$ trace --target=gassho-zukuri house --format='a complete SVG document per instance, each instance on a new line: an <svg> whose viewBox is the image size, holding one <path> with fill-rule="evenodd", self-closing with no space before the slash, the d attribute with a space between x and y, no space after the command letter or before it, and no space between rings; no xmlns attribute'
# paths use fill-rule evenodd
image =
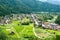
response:
<svg viewBox="0 0 60 40"><path fill-rule="evenodd" d="M55 30L60 31L60 26L58 24L54 23L42 22L42 26L43 28Z"/></svg>

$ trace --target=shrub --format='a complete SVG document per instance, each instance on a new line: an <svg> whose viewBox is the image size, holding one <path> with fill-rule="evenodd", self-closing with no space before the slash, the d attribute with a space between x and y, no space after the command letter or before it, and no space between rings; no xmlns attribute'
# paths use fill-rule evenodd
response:
<svg viewBox="0 0 60 40"><path fill-rule="evenodd" d="M29 22L21 22L22 25L29 25Z"/></svg>

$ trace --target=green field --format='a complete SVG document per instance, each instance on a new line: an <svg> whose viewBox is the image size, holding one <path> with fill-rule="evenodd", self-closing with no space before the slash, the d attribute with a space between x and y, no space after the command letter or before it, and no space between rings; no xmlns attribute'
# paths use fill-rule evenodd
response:
<svg viewBox="0 0 60 40"><path fill-rule="evenodd" d="M20 39L27 39L28 40L28 38L31 39L30 37L33 37L34 36L35 37L34 33L33 33L33 23L30 23L29 25L18 25L21 22L21 20L17 20L15 21L13 20L12 24L7 24L5 26L0 25L1 28L4 28L3 32L5 32L8 37L8 38L13 38L14 39L16 38L16 39L19 39L20 40ZM15 34L12 35L9 35L10 34L10 31L13 31ZM23 20L25 20L24 18ZM27 20L28 20L28 19ZM26 38L27 37L27 38Z"/></svg>
<svg viewBox="0 0 60 40"><path fill-rule="evenodd" d="M5 26L0 25L1 28L3 28L3 32L6 33L6 36L9 38L7 40L53 40L56 39L59 36L58 40L60 38L60 32L59 31L55 31L55 30L48 30L48 29L43 29L39 27L39 28L34 28L34 24L33 23L29 23L29 25L21 25L21 22L26 21L29 22L30 20L25 18L23 20L17 20L15 19L13 20L12 24L7 24ZM10 31L13 31L14 33L13 35L9 35L10 34ZM36 30L33 30L33 28ZM36 32L34 33L34 32ZM36 35L35 34L36 33ZM38 35L36 36L36 35ZM58 36L56 37L56 36ZM19 24L19 25L18 24ZM37 36L38 36L38 37ZM40 38L39 38L40 37Z"/></svg>

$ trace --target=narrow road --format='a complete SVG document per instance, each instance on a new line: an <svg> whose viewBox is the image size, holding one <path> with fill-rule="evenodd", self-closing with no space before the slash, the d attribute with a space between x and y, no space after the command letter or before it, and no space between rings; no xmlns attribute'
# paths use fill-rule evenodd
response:
<svg viewBox="0 0 60 40"><path fill-rule="evenodd" d="M35 18L34 15L31 15L33 19L35 22L35 24L39 25L38 24L38 23ZM34 26L33 25L33 29L34 35L39 38L41 37L37 36L37 34L36 34Z"/></svg>

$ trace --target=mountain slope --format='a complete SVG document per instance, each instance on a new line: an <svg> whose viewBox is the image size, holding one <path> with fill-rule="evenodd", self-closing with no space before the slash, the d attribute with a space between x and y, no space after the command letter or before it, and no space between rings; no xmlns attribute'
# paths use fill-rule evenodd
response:
<svg viewBox="0 0 60 40"><path fill-rule="evenodd" d="M46 2L42 2L34 0L22 0L23 2L23 3L32 8L32 11L52 11L57 12L55 11L59 12L60 10L59 11L60 7L59 5L56 5L50 4Z"/></svg>
<svg viewBox="0 0 60 40"><path fill-rule="evenodd" d="M0 0L0 15L4 15L14 13L24 13L37 12L44 11L48 12L46 11L51 12L60 12L59 8L60 10L60 5L56 5L50 4L46 2L42 2L34 0Z"/></svg>
<svg viewBox="0 0 60 40"><path fill-rule="evenodd" d="M21 3L16 1L17 0L0 0L0 15L2 15L14 13L17 13L24 12L22 13L29 12L29 7L28 7L25 5Z"/></svg>

